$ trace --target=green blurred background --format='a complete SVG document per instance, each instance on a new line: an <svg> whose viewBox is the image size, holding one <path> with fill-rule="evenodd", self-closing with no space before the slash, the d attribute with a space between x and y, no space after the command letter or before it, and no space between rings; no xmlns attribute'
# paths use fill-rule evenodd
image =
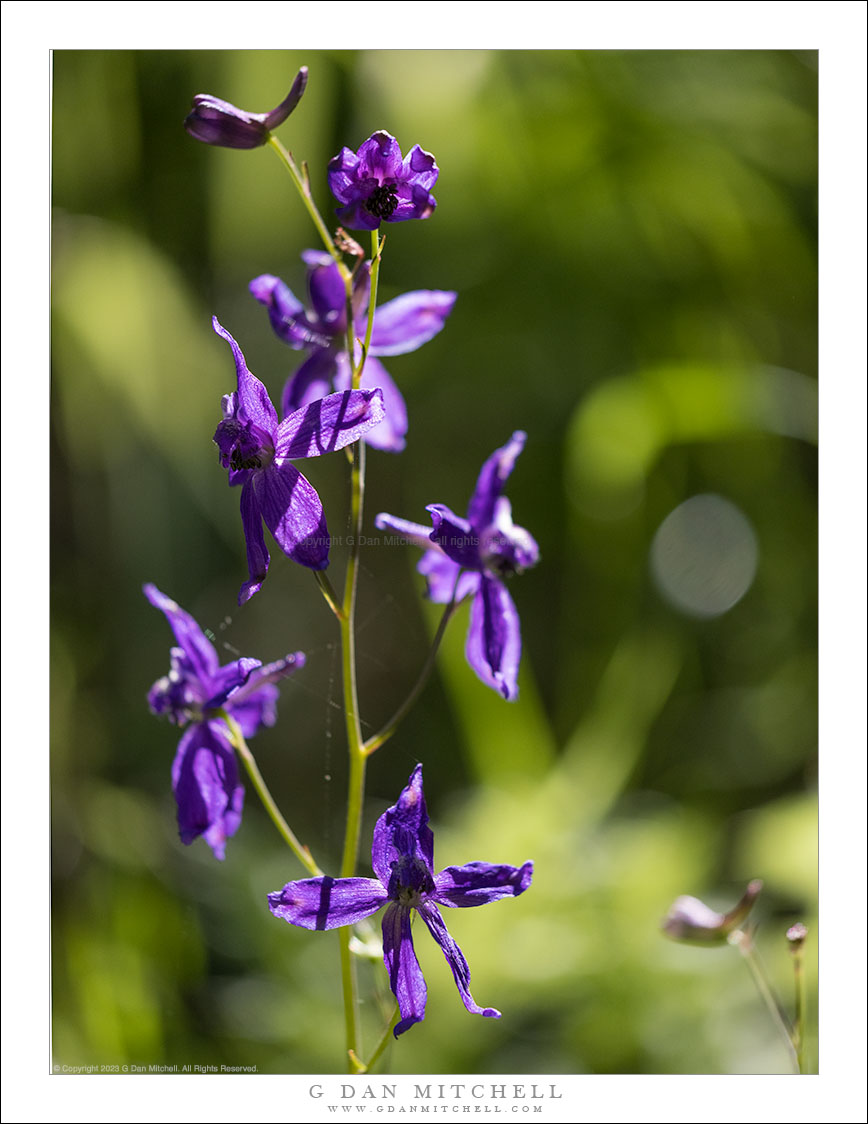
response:
<svg viewBox="0 0 868 1124"><path fill-rule="evenodd" d="M273 153L206 148L181 127L194 93L206 91L258 112L278 104L301 63L311 68L307 95L278 135L309 166L320 210L331 216L324 165L380 127L434 152L441 169L432 219L387 227L381 299L415 288L457 289L460 297L443 333L415 354L385 361L408 400L411 429L403 456L369 455L367 529L380 509L422 521L427 502L464 509L482 461L518 427L529 436L508 488L515 516L540 542L542 563L512 584L524 635L520 702L509 706L477 681L463 659L466 607L451 628L436 674L397 737L371 760L363 840L421 759L440 866L472 860L537 863L533 889L521 899L447 917L472 969L475 998L504 1010L499 1023L466 1015L440 952L421 930L416 945L429 987L428 1017L385 1056L391 1073L787 1073L789 1060L736 952L670 944L658 927L674 897L687 892L727 909L754 876L767 882L757 911L762 958L789 1006L792 982L784 929L798 918L809 923L808 974L814 988L816 940L816 54L771 51L523 52L60 51L54 54L53 184L52 579L53 1050L57 1064L255 1064L261 1072L341 1072L342 1021L336 936L292 930L267 913L264 895L303 873L248 790L244 820L220 865L203 842L179 844L169 777L178 731L148 715L145 691L168 668L169 628L140 592L152 580L212 630L227 659L306 650L308 666L282 688L279 723L251 743L279 805L326 870L338 865L346 779L336 627L307 573L276 554L265 590L239 612L235 597L246 572L238 503L210 441L235 370L209 319L217 313L275 397L300 358L275 339L246 284L272 271L303 291L302 249L318 245L308 219ZM412 686L437 618L421 600L414 550L371 546L363 555L358 638L362 716L372 732ZM346 463L340 456L306 464L336 534L347 528ZM383 969L362 971L368 1043L389 1006ZM345 559L333 550L332 581L340 582Z"/></svg>

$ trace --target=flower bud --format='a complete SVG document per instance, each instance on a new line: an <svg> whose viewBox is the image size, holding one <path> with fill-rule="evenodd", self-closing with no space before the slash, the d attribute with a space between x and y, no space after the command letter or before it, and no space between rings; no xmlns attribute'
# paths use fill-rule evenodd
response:
<svg viewBox="0 0 868 1124"><path fill-rule="evenodd" d="M762 888L762 881L758 879L750 882L744 894L734 908L725 914L717 913L700 900L690 896L679 897L673 904L662 925L663 932L674 940L705 945L716 945L725 943L728 937L747 917Z"/></svg>
<svg viewBox="0 0 868 1124"><path fill-rule="evenodd" d="M255 114L244 111L227 102L207 94L195 95L193 102L193 108L185 120L185 128L191 136L204 143L232 148L247 149L264 145L268 141L271 130L282 124L295 108L303 95L308 79L308 67L301 67L286 98L273 110L265 114Z"/></svg>

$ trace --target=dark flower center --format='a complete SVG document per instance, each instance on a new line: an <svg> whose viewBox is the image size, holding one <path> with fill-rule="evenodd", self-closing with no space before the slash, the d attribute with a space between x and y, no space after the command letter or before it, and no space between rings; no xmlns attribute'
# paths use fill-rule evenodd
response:
<svg viewBox="0 0 868 1124"><path fill-rule="evenodd" d="M183 726L190 721L201 721L203 717L202 704L204 700L201 684L189 659L183 649L173 648L171 652L171 667L169 673L154 684L149 692L148 699L151 710L156 714L166 714L173 724Z"/></svg>
<svg viewBox="0 0 868 1124"><path fill-rule="evenodd" d="M420 859L408 856L403 856L393 864L388 890L389 898L409 907L417 907L435 888L433 879L425 863Z"/></svg>
<svg viewBox="0 0 868 1124"><path fill-rule="evenodd" d="M375 189L363 205L368 212L381 219L390 219L398 205L397 190L397 184L382 184Z"/></svg>
<svg viewBox="0 0 868 1124"><path fill-rule="evenodd" d="M507 530L494 526L489 527L480 537L480 553L484 568L497 577L506 578L534 566L539 559L539 551L535 540L524 528L513 525Z"/></svg>
<svg viewBox="0 0 868 1124"><path fill-rule="evenodd" d="M220 423L215 434L215 442L218 446L222 467L235 471L260 469L269 466L274 455L274 449L270 442L260 430L249 422L243 423L234 418L229 418Z"/></svg>

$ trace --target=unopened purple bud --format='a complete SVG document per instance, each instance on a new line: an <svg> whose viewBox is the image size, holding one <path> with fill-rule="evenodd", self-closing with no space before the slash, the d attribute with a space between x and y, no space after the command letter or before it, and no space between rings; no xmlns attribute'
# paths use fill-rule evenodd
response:
<svg viewBox="0 0 868 1124"><path fill-rule="evenodd" d="M747 917L763 886L762 881L758 879L752 881L735 907L726 914L717 913L699 899L689 896L679 897L673 904L662 925L663 932L674 940L705 945L725 944L728 937Z"/></svg>
<svg viewBox="0 0 868 1124"><path fill-rule="evenodd" d="M240 149L249 149L266 144L272 130L284 122L295 108L303 95L308 79L308 67L301 67L286 98L274 109L268 113L260 114L246 112L223 100L206 94L196 95L193 100L193 108L185 120L185 128L194 138L207 144Z"/></svg>

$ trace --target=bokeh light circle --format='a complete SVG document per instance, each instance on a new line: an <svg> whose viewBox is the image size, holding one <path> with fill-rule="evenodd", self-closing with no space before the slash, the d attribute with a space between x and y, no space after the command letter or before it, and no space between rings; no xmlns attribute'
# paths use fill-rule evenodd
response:
<svg viewBox="0 0 868 1124"><path fill-rule="evenodd" d="M758 545L755 533L748 519L733 503L716 494L701 494L690 498L674 509L661 523L654 537L650 554L652 576L660 592L671 605L688 615L706 618L719 616L734 606L747 592L755 577L758 559Z"/></svg>

